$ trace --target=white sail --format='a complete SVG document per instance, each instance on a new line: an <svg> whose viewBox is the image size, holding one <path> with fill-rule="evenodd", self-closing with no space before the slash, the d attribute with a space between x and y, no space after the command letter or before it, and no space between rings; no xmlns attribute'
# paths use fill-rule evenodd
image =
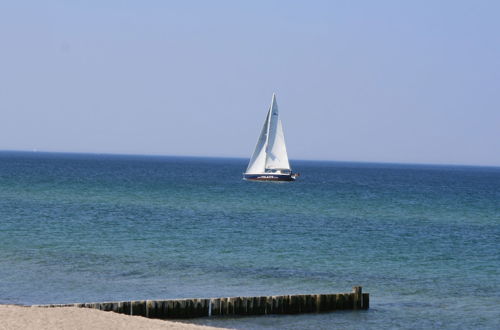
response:
<svg viewBox="0 0 500 330"><path fill-rule="evenodd" d="M269 142L267 148L268 149L265 169L275 169L290 170L289 160L288 159L284 137L282 125L281 120L278 119L276 127L276 131L273 138L275 139L271 140L271 134L270 134Z"/></svg>
<svg viewBox="0 0 500 330"><path fill-rule="evenodd" d="M269 123L270 111L269 111L264 124L261 132L256 146L253 154L248 165L246 172L248 174L259 174L265 172L266 152L268 132Z"/></svg>
<svg viewBox="0 0 500 330"><path fill-rule="evenodd" d="M270 170L280 170L291 171L287 154L283 131L281 120L279 118L279 114L275 94L273 94L271 105L269 110L256 147L252 157L247 168L246 174L262 174L267 172Z"/></svg>

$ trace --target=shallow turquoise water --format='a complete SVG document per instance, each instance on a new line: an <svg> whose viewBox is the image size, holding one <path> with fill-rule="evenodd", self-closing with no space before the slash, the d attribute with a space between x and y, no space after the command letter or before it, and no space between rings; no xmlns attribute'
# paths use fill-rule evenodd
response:
<svg viewBox="0 0 500 330"><path fill-rule="evenodd" d="M334 325L344 328L395 327L418 328L495 328L500 315L500 168L429 166L296 161L291 164L303 174L298 182L281 184L246 182L240 179L247 160L226 159L27 153L0 152L0 303L28 304L140 299L343 292L358 284L371 294L371 308L368 312L250 318L200 319L198 323L241 328L330 328Z"/></svg>

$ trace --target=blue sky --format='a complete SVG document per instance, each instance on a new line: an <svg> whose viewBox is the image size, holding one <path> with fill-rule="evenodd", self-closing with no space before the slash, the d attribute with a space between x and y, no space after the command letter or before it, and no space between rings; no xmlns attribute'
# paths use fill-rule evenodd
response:
<svg viewBox="0 0 500 330"><path fill-rule="evenodd" d="M290 159L298 159L492 165L500 164L500 1L111 1L2 1L0 8L0 150L30 150L179 155L250 157L256 142L273 92L277 93Z"/></svg>

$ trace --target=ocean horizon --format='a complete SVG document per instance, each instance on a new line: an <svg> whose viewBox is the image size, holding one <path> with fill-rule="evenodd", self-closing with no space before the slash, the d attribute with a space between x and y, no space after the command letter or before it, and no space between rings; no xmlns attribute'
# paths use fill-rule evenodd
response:
<svg viewBox="0 0 500 330"><path fill-rule="evenodd" d="M143 157L185 158L190 159L217 159L240 160L249 161L249 157L237 156L219 156L197 155L180 155L170 154L148 153L132 153L120 152L116 153L110 152L83 152L61 151L29 150L19 150L15 149L11 150L5 149L0 149L0 153L38 154L71 155L92 156ZM289 160L293 163L296 162L325 162L338 163L380 165L399 165L403 166L407 165L412 166L434 166L459 167L500 168L500 165L454 163L413 162L395 161L375 161L353 160L316 159L293 158Z"/></svg>
<svg viewBox="0 0 500 330"><path fill-rule="evenodd" d="M366 311L300 315L198 319L188 322L241 329L267 328L328 329L333 325L343 328L495 328L500 310L500 166L354 162L317 160L291 160L292 169L302 174L296 182L279 184L243 181L242 176L249 158L6 151L0 151L0 303L21 305L102 301L340 292L348 292L356 284L370 294L370 309Z"/></svg>

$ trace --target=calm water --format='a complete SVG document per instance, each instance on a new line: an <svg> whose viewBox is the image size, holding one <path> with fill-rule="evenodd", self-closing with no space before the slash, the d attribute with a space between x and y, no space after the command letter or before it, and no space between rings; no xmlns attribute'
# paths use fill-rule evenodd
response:
<svg viewBox="0 0 500 330"><path fill-rule="evenodd" d="M371 309L366 312L338 312L329 314L196 320L197 323L240 328L373 328L401 327L412 328L497 328L500 314L500 168L425 166L323 162L292 162L302 174L299 182L282 184L245 182L240 179L248 160L0 152L0 303L30 304L141 299L339 292L350 291L353 285L362 285L371 295Z"/></svg>

